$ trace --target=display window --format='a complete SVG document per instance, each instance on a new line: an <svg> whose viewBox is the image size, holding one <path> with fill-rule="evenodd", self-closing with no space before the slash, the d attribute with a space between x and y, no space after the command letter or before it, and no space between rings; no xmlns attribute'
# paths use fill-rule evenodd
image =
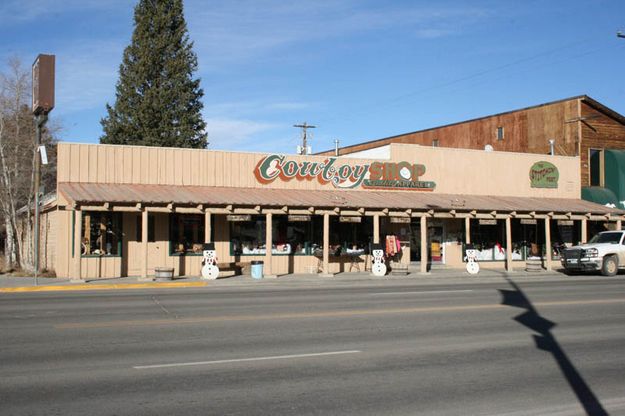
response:
<svg viewBox="0 0 625 416"><path fill-rule="evenodd" d="M97 212L83 212L83 217L81 235L81 255L86 257L91 256L121 256L121 238L122 234L121 219L121 213Z"/></svg>
<svg viewBox="0 0 625 416"><path fill-rule="evenodd" d="M497 220L481 221L477 220L471 222L470 237L474 250L477 250L477 261L501 261L506 259L506 250L505 246L506 238L504 221Z"/></svg>
<svg viewBox="0 0 625 416"><path fill-rule="evenodd" d="M312 226L312 221L290 221L286 215L277 215L272 217L272 254L279 255L304 255L311 254ZM231 255L266 255L266 217L262 215L252 215L249 221L229 221L231 246Z"/></svg>
<svg viewBox="0 0 625 416"><path fill-rule="evenodd" d="M170 255L202 255L205 238L205 234L204 215L200 214L172 214L170 217Z"/></svg>
<svg viewBox="0 0 625 416"><path fill-rule="evenodd" d="M347 255L355 255L368 254L370 245L373 239L373 218L369 216L357 217L357 219L348 218L337 216L330 216L329 221L329 254L334 256ZM322 255L323 247L323 217L318 216L313 218L313 227L314 233L312 245L315 250L315 255Z"/></svg>

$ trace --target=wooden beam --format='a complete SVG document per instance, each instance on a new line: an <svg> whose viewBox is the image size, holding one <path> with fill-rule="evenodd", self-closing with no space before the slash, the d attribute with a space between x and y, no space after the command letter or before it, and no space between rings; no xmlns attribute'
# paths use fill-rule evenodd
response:
<svg viewBox="0 0 625 416"><path fill-rule="evenodd" d="M314 214L319 215L324 215L326 214L331 215L335 215L333 216L339 215L337 211L335 210L321 209L317 209L319 210L315 210Z"/></svg>
<svg viewBox="0 0 625 416"><path fill-rule="evenodd" d="M97 212L105 211L109 211L109 209L103 206L97 205L92 205L90 206L80 206L80 209L84 211L99 211Z"/></svg>
<svg viewBox="0 0 625 416"><path fill-rule="evenodd" d="M288 213L283 210L284 209L278 208L265 208L260 211L264 214L268 214L285 215ZM308 211L305 212L308 213L303 215L309 215Z"/></svg>
<svg viewBox="0 0 625 416"><path fill-rule="evenodd" d="M515 218L520 219L532 219L535 218L531 215L527 214L517 214L516 213Z"/></svg>
<svg viewBox="0 0 625 416"><path fill-rule="evenodd" d="M377 216L375 215L382 216L386 216L387 214L386 212L382 211L372 211L368 210L363 214L366 216Z"/></svg>
<svg viewBox="0 0 625 416"><path fill-rule="evenodd" d="M173 211L166 207L146 207L146 210L150 212L169 213L170 213Z"/></svg>
<svg viewBox="0 0 625 416"><path fill-rule="evenodd" d="M299 215L310 215L314 213L314 209L313 211L311 211L308 209L289 209L288 212L288 214Z"/></svg>
<svg viewBox="0 0 625 416"><path fill-rule="evenodd" d="M206 210L205 211L210 213L213 214L229 214L233 213L229 210L225 208L206 208Z"/></svg>
<svg viewBox="0 0 625 416"><path fill-rule="evenodd" d="M256 209L257 208L234 208L233 213L236 214L250 214L254 215L256 214L260 214L260 208Z"/></svg>
<svg viewBox="0 0 625 416"><path fill-rule="evenodd" d="M358 216L362 216L363 215L360 211L348 210L340 210L340 215Z"/></svg>
<svg viewBox="0 0 625 416"><path fill-rule="evenodd" d="M388 214L389 217L410 217L411 215L403 211L390 211Z"/></svg>
<svg viewBox="0 0 625 416"><path fill-rule="evenodd" d="M139 208L135 206L113 206L112 209L113 212L140 212L142 211L140 207Z"/></svg>
<svg viewBox="0 0 625 416"><path fill-rule="evenodd" d="M570 217L566 215L560 214L555 214L551 216L552 219L557 220L566 220L570 219Z"/></svg>

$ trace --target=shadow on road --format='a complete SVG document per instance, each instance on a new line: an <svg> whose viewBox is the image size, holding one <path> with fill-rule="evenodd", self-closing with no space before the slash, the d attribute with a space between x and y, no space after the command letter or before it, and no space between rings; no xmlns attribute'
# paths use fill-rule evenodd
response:
<svg viewBox="0 0 625 416"><path fill-rule="evenodd" d="M521 289L515 282L506 277L506 279L514 290L499 290L502 296L502 304L513 307L518 307L526 311L515 317L514 320L526 327L538 333L533 335L537 348L548 352L552 354L564 376L588 415L608 415L608 414L581 375L570 360L557 341L551 331L556 324L541 316Z"/></svg>

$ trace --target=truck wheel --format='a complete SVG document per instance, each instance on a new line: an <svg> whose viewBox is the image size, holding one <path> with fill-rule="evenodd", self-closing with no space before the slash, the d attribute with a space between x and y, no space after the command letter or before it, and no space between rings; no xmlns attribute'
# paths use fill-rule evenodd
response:
<svg viewBox="0 0 625 416"><path fill-rule="evenodd" d="M617 260L615 256L611 255L604 258L603 265L601 271L604 276L615 276L618 270L618 265Z"/></svg>

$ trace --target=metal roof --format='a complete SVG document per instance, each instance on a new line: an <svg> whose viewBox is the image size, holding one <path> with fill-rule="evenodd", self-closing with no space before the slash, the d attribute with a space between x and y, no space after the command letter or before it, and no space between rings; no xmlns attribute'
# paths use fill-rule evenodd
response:
<svg viewBox="0 0 625 416"><path fill-rule="evenodd" d="M304 190L260 188L218 187L130 184L68 183L58 183L58 191L71 203L83 204L98 203L130 204L134 203L155 204L165 204L221 206L229 205L238 206L287 207L343 208L432 210L437 211L478 211L564 213L586 213L603 215L607 214L624 215L625 211L611 208L580 199L469 195L455 194L444 194L415 191L394 191Z"/></svg>

